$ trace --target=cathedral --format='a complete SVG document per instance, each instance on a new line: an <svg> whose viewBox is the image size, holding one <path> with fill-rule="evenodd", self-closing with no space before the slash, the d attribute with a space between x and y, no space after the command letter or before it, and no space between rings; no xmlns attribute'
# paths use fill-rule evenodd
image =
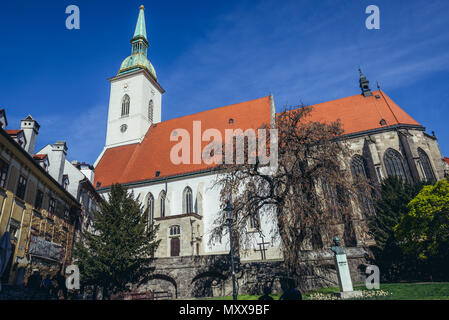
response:
<svg viewBox="0 0 449 320"><path fill-rule="evenodd" d="M158 237L161 241L155 256L162 265L157 285L177 297L191 296L194 282L203 276L211 278L212 294L228 293L225 285L218 289L220 281L229 281L217 272L204 269L204 263L229 253L229 241L209 244L213 222L221 212L219 197L220 192L214 184L218 173L215 165L192 161L188 164L174 164L170 157L171 150L177 142L176 135L186 132L193 137L210 128L223 132L228 129L235 130L257 129L264 124L273 124L276 116L275 98L271 95L165 121L161 119L163 89L158 79L155 69L148 58L149 43L147 38L144 9L141 5L131 45L131 53L122 63L116 76L109 79L111 85L105 145L94 165L95 169L94 185L98 192L106 196L112 184L117 183L124 184L149 211L149 221L159 225ZM427 134L425 128L409 115L380 89L371 91L368 81L360 70L360 82L361 94L314 105L312 115L314 121L330 122L339 119L343 126L344 134L355 154L351 160L351 169L354 174L363 174L376 183L390 175L399 176L408 181L430 180L436 181L446 176L448 166L440 151L435 134ZM248 233L254 234L252 247L241 248L240 264L249 266L254 263L282 262L280 239L269 222L260 217L260 231L249 222ZM364 232L357 232L352 247L357 248L373 244ZM354 227L362 229L368 213L361 207L354 215ZM192 265L190 272L182 274L175 266L183 267ZM192 139L191 150L201 147ZM194 123L200 123L200 133ZM202 145L207 145L206 141L200 139Z"/></svg>

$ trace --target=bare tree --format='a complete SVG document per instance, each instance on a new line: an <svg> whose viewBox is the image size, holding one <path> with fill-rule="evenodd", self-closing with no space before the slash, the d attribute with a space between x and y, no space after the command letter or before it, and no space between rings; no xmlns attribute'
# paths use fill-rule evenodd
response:
<svg viewBox="0 0 449 320"><path fill-rule="evenodd" d="M259 215L267 221L271 220L281 239L284 259L287 271L290 277L296 280L297 285L303 288L301 278L311 271L301 261L301 253L306 250L323 248L331 244L333 236L338 235L344 239L346 245L350 245L354 238L354 229L352 225L351 212L360 194L368 195L370 187L368 181L362 177L352 180L349 164L351 153L348 143L341 138L344 132L339 122L325 123L312 121L313 107L300 106L280 113L276 118L276 128L278 132L278 170L266 175L268 169L258 162L249 165L247 160L244 164L222 165L223 174L219 175L216 182L221 188L221 201L224 206L231 193L234 210L234 228L241 244L249 241L247 227L249 219L259 220L254 215ZM220 216L215 222L215 226L210 242L220 241L225 231L225 216ZM245 143L245 155L252 154ZM269 136L266 143L270 147Z"/></svg>

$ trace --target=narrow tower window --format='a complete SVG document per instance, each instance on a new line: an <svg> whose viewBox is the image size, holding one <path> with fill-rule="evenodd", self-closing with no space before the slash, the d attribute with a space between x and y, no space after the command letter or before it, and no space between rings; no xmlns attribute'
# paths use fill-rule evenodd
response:
<svg viewBox="0 0 449 320"><path fill-rule="evenodd" d="M125 116L129 115L130 99L130 98L126 93L122 100L122 105L121 116Z"/></svg>
<svg viewBox="0 0 449 320"><path fill-rule="evenodd" d="M149 101L148 112L148 119L150 123L153 123L153 100L151 100Z"/></svg>

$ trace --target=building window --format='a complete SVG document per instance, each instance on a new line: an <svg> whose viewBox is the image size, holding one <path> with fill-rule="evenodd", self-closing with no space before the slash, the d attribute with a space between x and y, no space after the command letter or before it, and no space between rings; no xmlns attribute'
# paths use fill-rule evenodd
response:
<svg viewBox="0 0 449 320"><path fill-rule="evenodd" d="M154 105L153 100L151 100L149 101L148 112L148 119L150 123L153 123L153 113Z"/></svg>
<svg viewBox="0 0 449 320"><path fill-rule="evenodd" d="M180 234L180 227L179 225L175 225L170 227L170 236L179 236Z"/></svg>
<svg viewBox="0 0 449 320"><path fill-rule="evenodd" d="M67 190L69 185L69 179L68 175L64 175L63 178L62 185L65 190Z"/></svg>
<svg viewBox="0 0 449 320"><path fill-rule="evenodd" d="M37 190L37 192L35 202L35 206L34 204L35 209L40 210L42 207L43 200L44 194L41 190Z"/></svg>
<svg viewBox="0 0 449 320"><path fill-rule="evenodd" d="M255 230L259 230L260 226L260 217L259 212L258 210L255 214L251 215L250 214L249 221L249 228Z"/></svg>
<svg viewBox="0 0 449 320"><path fill-rule="evenodd" d="M363 157L359 155L355 155L351 162L351 170L354 181L357 181L360 177L369 178L366 161ZM359 204L363 213L366 215L374 212L374 206L370 197L366 195L364 191L360 190L358 197Z"/></svg>
<svg viewBox="0 0 449 320"><path fill-rule="evenodd" d="M421 165L424 177L426 181L433 183L435 183L436 179L431 165L430 160L426 153L420 148L418 148L418 152Z"/></svg>
<svg viewBox="0 0 449 320"><path fill-rule="evenodd" d="M6 182L9 166L6 162L1 159L0 160L0 187L5 188L6 188Z"/></svg>
<svg viewBox="0 0 449 320"><path fill-rule="evenodd" d="M56 203L56 200L52 198L49 199L48 211L51 217L52 216L55 214Z"/></svg>
<svg viewBox="0 0 449 320"><path fill-rule="evenodd" d="M154 215L154 198L152 194L150 193L148 196L147 204L148 214L148 226L152 224L153 223Z"/></svg>
<svg viewBox="0 0 449 320"><path fill-rule="evenodd" d="M333 206L333 207L337 206L338 202L337 201L337 192L335 186L330 183L323 178L321 181L322 189L325 200L328 205L329 206Z"/></svg>
<svg viewBox="0 0 449 320"><path fill-rule="evenodd" d="M173 256L179 256L180 254L180 227L179 225L175 225L170 227L170 238L171 236L170 243L170 255Z"/></svg>
<svg viewBox="0 0 449 320"><path fill-rule="evenodd" d="M19 178L16 194L20 199L24 200L25 198L26 187L27 181L25 177L21 175Z"/></svg>
<svg viewBox="0 0 449 320"><path fill-rule="evenodd" d="M385 166L387 173L388 176L395 176L400 178L404 181L407 181L407 178L403 162L403 159L399 152L393 149L389 149L385 152L384 159Z"/></svg>
<svg viewBox="0 0 449 320"><path fill-rule="evenodd" d="M160 195L160 217L165 217L166 213L166 195L165 191L162 191Z"/></svg>
<svg viewBox="0 0 449 320"><path fill-rule="evenodd" d="M357 177L362 176L366 178L369 178L368 173L366 162L366 161L363 157L359 155L355 155L352 160L351 163L351 171L354 179L357 179Z"/></svg>
<svg viewBox="0 0 449 320"><path fill-rule="evenodd" d="M20 224L21 223L13 219L10 220L9 231L11 239L17 241L19 237Z"/></svg>
<svg viewBox="0 0 449 320"><path fill-rule="evenodd" d="M122 103L121 116L125 116L129 115L130 101L130 97L126 94L125 94L122 100Z"/></svg>
<svg viewBox="0 0 449 320"><path fill-rule="evenodd" d="M186 187L184 190L183 195L183 213L192 213L193 211L192 195L192 191L190 187Z"/></svg>

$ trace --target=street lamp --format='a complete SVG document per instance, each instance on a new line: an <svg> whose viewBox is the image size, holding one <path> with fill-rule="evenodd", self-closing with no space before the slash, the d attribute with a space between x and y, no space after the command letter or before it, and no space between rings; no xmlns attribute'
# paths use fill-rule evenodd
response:
<svg viewBox="0 0 449 320"><path fill-rule="evenodd" d="M228 199L226 206L224 210L226 214L226 221L228 225L229 229L230 243L231 267L232 269L232 274L233 294L233 300L237 300L236 284L235 279L234 257L233 247L232 236L232 228L233 212L233 208L231 203Z"/></svg>

